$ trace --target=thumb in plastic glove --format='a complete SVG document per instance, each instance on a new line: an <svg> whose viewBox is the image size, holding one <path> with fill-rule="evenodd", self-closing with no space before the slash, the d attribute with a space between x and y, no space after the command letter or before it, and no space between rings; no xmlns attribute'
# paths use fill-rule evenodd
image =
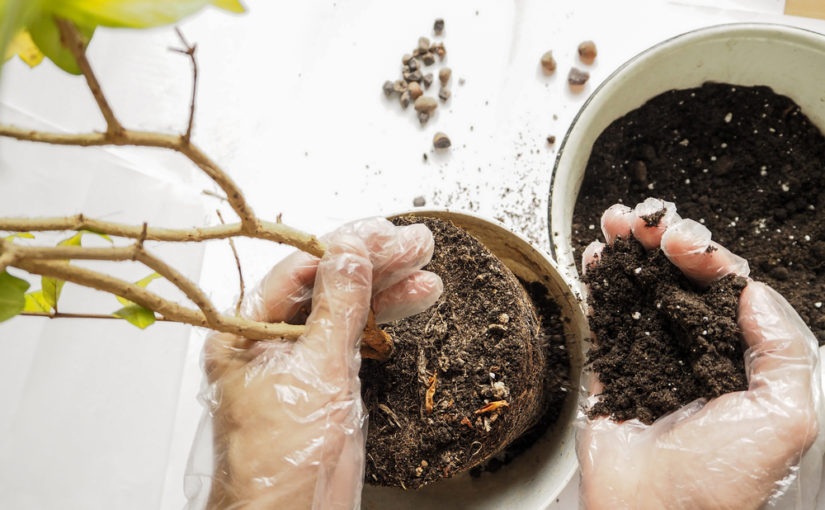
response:
<svg viewBox="0 0 825 510"><path fill-rule="evenodd" d="M214 466L203 466L206 473L189 478L190 508L201 508L208 496L208 508L352 509L359 505L363 475L366 414L360 396L358 344L371 303L383 303L386 309L402 309L412 314L423 310L438 298L442 288L439 277L419 269L428 262L432 252L432 235L423 226L397 227L377 218L345 226L327 238L328 250L320 262L302 254L293 254L273 269L263 283L249 298L244 309L255 317L275 321L291 319L306 305L306 288L312 289L312 310L308 318L306 334L293 343L279 340L252 342L224 333L208 338L204 353L205 366L210 385L207 401L210 417L202 431L203 439L213 439L211 456L193 449L193 465L202 457L213 459ZM211 490L194 482L199 478L211 477ZM385 290L375 293L375 282L381 283Z"/></svg>
<svg viewBox="0 0 825 510"><path fill-rule="evenodd" d="M618 424L606 417L580 420L577 448L582 470L581 501L587 509L696 509L754 509L758 507L812 509L821 467L821 450L808 463L813 467L802 484L794 483L802 456L817 436L822 406L817 340L785 299L765 285L751 280L741 294L737 318L749 350L745 353L749 382L748 391L725 394L709 402L698 400L648 426L635 419ZM692 220L680 220L673 210L666 225L646 225L644 207L628 214L629 209L614 206L606 212L607 240L641 231L648 248L660 247L669 259L698 283L705 284L730 273L747 276L747 262L710 240L710 231ZM583 267L597 263L602 245L594 242L584 253ZM591 399L601 390L595 373L590 382Z"/></svg>

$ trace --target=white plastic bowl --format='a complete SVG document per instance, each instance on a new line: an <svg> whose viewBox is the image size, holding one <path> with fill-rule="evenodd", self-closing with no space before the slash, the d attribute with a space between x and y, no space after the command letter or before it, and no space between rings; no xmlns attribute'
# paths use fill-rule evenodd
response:
<svg viewBox="0 0 825 510"><path fill-rule="evenodd" d="M573 423L578 405L579 378L582 365L582 342L589 334L587 323L578 303L579 299L553 262L524 239L494 222L472 215L454 212L417 210L405 214L434 217L449 220L474 236L499 258L514 274L528 282L538 281L544 284L559 305L564 319L565 337L571 365L570 378L572 388L564 404L560 417L539 441L512 462L494 473L484 473L480 479L472 479L467 472L436 482L417 490L406 490L369 486L365 486L362 498L362 510L418 510L436 508L444 510L462 509L485 510L544 510L568 484L577 471Z"/></svg>
<svg viewBox="0 0 825 510"><path fill-rule="evenodd" d="M551 182L549 220L552 253L571 283L578 280L574 259L581 255L573 253L571 241L571 227L574 207L594 141L610 123L642 105L648 100L668 90L698 87L708 80L742 85L765 85L795 101L814 124L822 130L825 126L825 38L821 34L787 26L768 24L728 24L696 30L662 42L634 57L619 68L596 89L578 113L566 135L558 154Z"/></svg>

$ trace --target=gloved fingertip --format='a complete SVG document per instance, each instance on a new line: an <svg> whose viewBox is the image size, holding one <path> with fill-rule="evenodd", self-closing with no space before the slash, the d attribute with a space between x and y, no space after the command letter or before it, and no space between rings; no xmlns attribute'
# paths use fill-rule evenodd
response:
<svg viewBox="0 0 825 510"><path fill-rule="evenodd" d="M711 233L709 229L700 223L690 219L684 219L669 226L662 236L661 241L661 248L668 257L696 253L700 253L706 251L711 241Z"/></svg>
<svg viewBox="0 0 825 510"><path fill-rule="evenodd" d="M602 214L600 222L601 229L607 244L611 244L619 237L627 238L631 233L631 223L633 219L633 212L631 208L623 204L615 204L611 206Z"/></svg>
<svg viewBox="0 0 825 510"><path fill-rule="evenodd" d="M633 213L632 232L635 238L647 249L655 249L659 247L664 233L673 225L679 222L682 218L678 215L675 203L656 198L650 197L635 206Z"/></svg>
<svg viewBox="0 0 825 510"><path fill-rule="evenodd" d="M585 249L582 255L582 274L586 274L587 270L593 265L598 263L600 260L602 252L605 246L605 244L598 241L592 241Z"/></svg>

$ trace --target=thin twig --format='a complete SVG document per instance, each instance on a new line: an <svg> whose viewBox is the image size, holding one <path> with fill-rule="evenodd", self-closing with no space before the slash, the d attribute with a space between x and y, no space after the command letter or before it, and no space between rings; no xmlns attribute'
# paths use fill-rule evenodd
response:
<svg viewBox="0 0 825 510"><path fill-rule="evenodd" d="M240 317L241 306L244 299L245 289L242 267L240 262L238 253L236 249L234 241L232 238L228 238L229 244L235 259L239 277L240 294L235 307L235 315ZM221 224L225 223L220 210L215 209Z"/></svg>
<svg viewBox="0 0 825 510"><path fill-rule="evenodd" d="M192 65L193 81L190 103L190 108L187 128L183 138L187 144L191 140L191 136L195 111L195 104L197 91L198 71L197 59L195 57L196 45L190 45L185 38L181 30L177 27L174 28L185 49L182 50L173 48L171 50L188 56Z"/></svg>
<svg viewBox="0 0 825 510"><path fill-rule="evenodd" d="M210 327L217 322L218 313L208 298L200 288L178 271L160 259L146 251L142 245L140 238L134 245L119 247L93 248L74 246L41 247L27 246L19 246L0 240L0 249L7 255L12 255L17 260L92 260L121 261L132 260L140 262L155 271L168 280L184 293L203 313Z"/></svg>
<svg viewBox="0 0 825 510"><path fill-rule="evenodd" d="M53 319L71 318L76 319L101 319L124 320L121 318L113 315L99 314L55 312L51 313L45 312L21 312L19 316L39 317ZM177 322L166 318L156 316L155 320L159 322Z"/></svg>
<svg viewBox="0 0 825 510"><path fill-rule="evenodd" d="M175 229L148 227L145 240L173 242L199 242L207 240L243 236L288 244L318 257L322 257L327 247L315 237L280 223L259 222L253 232L245 231L243 225L238 223L201 228ZM38 218L0 218L0 231L21 232L54 231L70 231L87 230L112 236L139 239L142 232L142 227L88 218L80 214L68 217Z"/></svg>
<svg viewBox="0 0 825 510"><path fill-rule="evenodd" d="M167 320L196 326L205 327L218 331L240 335L253 340L274 339L281 338L289 340L297 339L304 331L304 326L297 326L284 323L269 324L223 315L218 316L216 323L210 325L201 311L190 309L165 299L141 287L95 271L60 262L36 260L20 260L14 265L30 273L56 278L123 297L159 314Z"/></svg>
<svg viewBox="0 0 825 510"><path fill-rule="evenodd" d="M64 19L58 18L56 20L61 36L61 43L71 52L87 82L89 88L107 124L107 133L112 134L116 134L123 131L123 127L117 119L114 113L102 91L101 86L97 79L85 54L85 43L82 36L73 23Z"/></svg>
<svg viewBox="0 0 825 510"><path fill-rule="evenodd" d="M222 201L227 202L227 200L225 196L211 191L209 190L204 190L203 189L202 194L216 198Z"/></svg>

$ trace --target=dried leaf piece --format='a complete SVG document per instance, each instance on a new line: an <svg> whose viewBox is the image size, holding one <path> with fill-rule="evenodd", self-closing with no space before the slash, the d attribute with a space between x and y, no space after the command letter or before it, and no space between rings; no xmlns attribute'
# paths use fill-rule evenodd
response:
<svg viewBox="0 0 825 510"><path fill-rule="evenodd" d="M433 399L435 391L437 380L437 372L430 377L429 382L429 386L426 392L425 397L425 409L427 414L431 414L433 410L434 404Z"/></svg>
<svg viewBox="0 0 825 510"><path fill-rule="evenodd" d="M471 422L467 417L463 417L460 423L463 425L467 426L468 428L473 429L473 426Z"/></svg>
<svg viewBox="0 0 825 510"><path fill-rule="evenodd" d="M475 411L474 410L474 414L481 414L491 412L496 410L500 408L509 406L509 403L505 400L498 400L490 403Z"/></svg>

